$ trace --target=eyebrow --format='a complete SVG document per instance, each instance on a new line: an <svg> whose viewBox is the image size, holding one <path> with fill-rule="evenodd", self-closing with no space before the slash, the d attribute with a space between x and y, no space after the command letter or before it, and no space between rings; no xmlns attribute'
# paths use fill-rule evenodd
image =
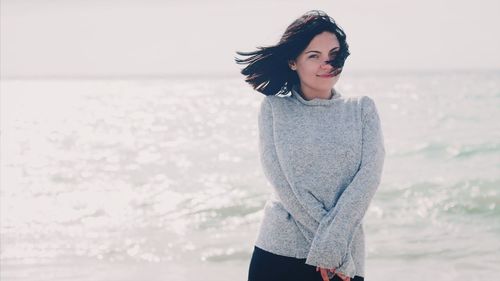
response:
<svg viewBox="0 0 500 281"><path fill-rule="evenodd" d="M305 52L305 54L313 52L318 53L322 53L320 51L312 50ZM331 49L330 52L334 51L335 50L339 49L339 47L335 47Z"/></svg>

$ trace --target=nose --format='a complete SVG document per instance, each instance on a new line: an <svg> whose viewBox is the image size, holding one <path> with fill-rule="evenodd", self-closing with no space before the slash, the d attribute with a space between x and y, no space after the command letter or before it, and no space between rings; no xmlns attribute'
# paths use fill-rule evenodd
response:
<svg viewBox="0 0 500 281"><path fill-rule="evenodd" d="M331 69L332 67L328 62L330 61L325 61L321 64L321 68L324 69Z"/></svg>

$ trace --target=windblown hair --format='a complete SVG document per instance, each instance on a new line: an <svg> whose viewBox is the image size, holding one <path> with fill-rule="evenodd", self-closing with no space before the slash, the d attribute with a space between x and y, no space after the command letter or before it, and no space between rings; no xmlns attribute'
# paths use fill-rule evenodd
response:
<svg viewBox="0 0 500 281"><path fill-rule="evenodd" d="M240 71L246 77L245 81L251 85L254 89L265 95L282 95L291 91L293 85L298 85L300 81L297 73L289 68L289 61L294 60L301 54L315 36L325 31L335 34L339 42L340 46L339 51L327 63L333 66L332 72L335 76L340 74L344 65L345 61L350 54L346 40L346 35L342 29L337 25L333 18L329 17L325 12L317 10L312 10L307 12L292 23L287 28L277 45L265 47L257 47L258 50L250 52L236 52L239 56L244 56L247 58L235 58L236 63L248 65Z"/></svg>

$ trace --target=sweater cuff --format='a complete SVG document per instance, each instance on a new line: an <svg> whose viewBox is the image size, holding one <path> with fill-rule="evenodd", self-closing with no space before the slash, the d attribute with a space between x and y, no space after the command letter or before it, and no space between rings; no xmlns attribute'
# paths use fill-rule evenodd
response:
<svg viewBox="0 0 500 281"><path fill-rule="evenodd" d="M356 269L354 261L350 253L349 252L346 256L346 257L340 267L337 268L336 272L338 272L342 273L342 274L350 277L351 279L354 278L354 277L356 273Z"/></svg>
<svg viewBox="0 0 500 281"><path fill-rule="evenodd" d="M311 265L317 267L317 266L330 269L334 268L336 272L340 273L353 279L356 273L356 269L354 261L350 253L347 253L343 258L339 259L339 254L330 252L313 250L314 251L310 251L305 262L306 264Z"/></svg>
<svg viewBox="0 0 500 281"><path fill-rule="evenodd" d="M317 266L325 268L338 268L342 265L344 256L342 253L346 251L341 251L342 244L341 246L337 241L329 241L328 245L324 245L321 241L320 237L316 236L313 240L307 257L305 263L310 265Z"/></svg>

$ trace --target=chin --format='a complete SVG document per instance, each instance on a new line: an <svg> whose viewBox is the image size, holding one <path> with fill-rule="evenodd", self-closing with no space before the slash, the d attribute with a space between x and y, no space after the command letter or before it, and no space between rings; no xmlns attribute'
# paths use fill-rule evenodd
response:
<svg viewBox="0 0 500 281"><path fill-rule="evenodd" d="M320 90L328 90L332 89L335 85L337 81L335 80L336 81L332 81L324 82L320 84L318 83L317 89L318 88Z"/></svg>

